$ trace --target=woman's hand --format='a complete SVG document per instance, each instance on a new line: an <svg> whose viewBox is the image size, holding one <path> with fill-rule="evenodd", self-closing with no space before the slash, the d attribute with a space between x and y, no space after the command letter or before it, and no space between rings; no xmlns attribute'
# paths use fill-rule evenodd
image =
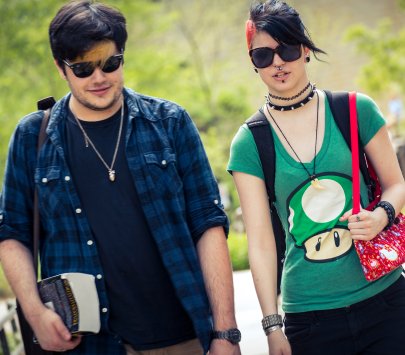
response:
<svg viewBox="0 0 405 355"><path fill-rule="evenodd" d="M271 332L267 337L268 339L269 355L291 355L292 353L290 345L282 330L278 328L278 330Z"/></svg>
<svg viewBox="0 0 405 355"><path fill-rule="evenodd" d="M388 217L384 209L378 206L374 211L370 211L361 209L359 213L354 215L352 214L352 210L346 212L339 220L342 221L348 221L348 227L351 233L351 237L355 240L371 240L379 233L383 230L388 223Z"/></svg>

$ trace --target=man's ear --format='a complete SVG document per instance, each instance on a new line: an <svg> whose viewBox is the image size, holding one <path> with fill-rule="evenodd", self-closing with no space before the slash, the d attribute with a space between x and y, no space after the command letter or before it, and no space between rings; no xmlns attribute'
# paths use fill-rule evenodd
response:
<svg viewBox="0 0 405 355"><path fill-rule="evenodd" d="M67 80L66 74L64 68L61 68L59 65L58 61L55 59L54 58L54 63L58 71L60 76L63 80Z"/></svg>

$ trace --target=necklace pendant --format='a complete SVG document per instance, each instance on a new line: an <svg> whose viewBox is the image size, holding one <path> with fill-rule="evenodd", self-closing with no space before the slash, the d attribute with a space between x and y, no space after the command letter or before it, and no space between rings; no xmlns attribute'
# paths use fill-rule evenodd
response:
<svg viewBox="0 0 405 355"><path fill-rule="evenodd" d="M311 181L311 183L312 187L313 187L318 190L322 190L325 189L325 188L315 176Z"/></svg>
<svg viewBox="0 0 405 355"><path fill-rule="evenodd" d="M115 176L116 178L115 174L115 170L111 170L110 168L109 173L109 178L111 182L114 182L115 180Z"/></svg>

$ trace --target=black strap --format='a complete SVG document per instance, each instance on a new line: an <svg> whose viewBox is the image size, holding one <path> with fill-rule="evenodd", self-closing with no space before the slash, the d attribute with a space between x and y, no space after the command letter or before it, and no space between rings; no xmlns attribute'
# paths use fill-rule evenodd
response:
<svg viewBox="0 0 405 355"><path fill-rule="evenodd" d="M252 132L258 151L262 167L270 208L272 224L275 239L277 255L277 285L278 293L280 293L281 278L286 247L285 235L280 218L274 204L276 200L274 184L275 184L275 154L274 141L268 120L267 119L261 110L259 110L246 121L246 123Z"/></svg>
<svg viewBox="0 0 405 355"><path fill-rule="evenodd" d="M350 127L349 97L348 92L333 92L325 90L326 95L335 121L344 138L347 145L351 150ZM374 195L375 183L370 177L367 165L367 161L363 145L361 141L361 137L359 135L359 160L360 170L362 174L364 180L368 188L369 202L373 201Z"/></svg>
<svg viewBox="0 0 405 355"><path fill-rule="evenodd" d="M34 342L35 336L31 327L25 317L25 316L17 299L16 304L16 309L19 321L20 331L24 347L25 353L31 355L53 355L54 352L43 350L40 345ZM38 271L38 255L39 249L40 227L40 220L38 202L38 194L36 188L34 192L33 213L33 258L35 275L37 275ZM38 108L44 110L44 115L42 120L37 143L37 157L38 157L40 148L41 148L46 138L46 128L48 124L52 105L46 107L40 106L40 102L38 102ZM52 101L48 101L49 104Z"/></svg>
<svg viewBox="0 0 405 355"><path fill-rule="evenodd" d="M36 188L34 194L33 217L33 249L34 269L36 274L38 271L38 254L39 250L40 230L40 221L38 201L38 193ZM49 108L44 111L44 115L42 120L37 143L37 158L41 148L47 137L46 130L49 120L51 108Z"/></svg>
<svg viewBox="0 0 405 355"><path fill-rule="evenodd" d="M252 133L257 147L265 179L266 188L269 199L272 204L276 201L274 185L275 179L275 152L273 136L267 119L261 110L259 110L246 121L246 122Z"/></svg>

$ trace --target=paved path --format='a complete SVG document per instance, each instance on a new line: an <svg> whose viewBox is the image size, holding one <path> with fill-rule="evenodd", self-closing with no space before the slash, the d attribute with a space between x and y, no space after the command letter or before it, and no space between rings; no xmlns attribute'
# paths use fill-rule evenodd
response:
<svg viewBox="0 0 405 355"><path fill-rule="evenodd" d="M240 344L242 355L268 355L267 340L261 326L262 315L255 291L253 282L250 270L234 272L235 301L236 315L238 326L242 334L242 340Z"/></svg>

